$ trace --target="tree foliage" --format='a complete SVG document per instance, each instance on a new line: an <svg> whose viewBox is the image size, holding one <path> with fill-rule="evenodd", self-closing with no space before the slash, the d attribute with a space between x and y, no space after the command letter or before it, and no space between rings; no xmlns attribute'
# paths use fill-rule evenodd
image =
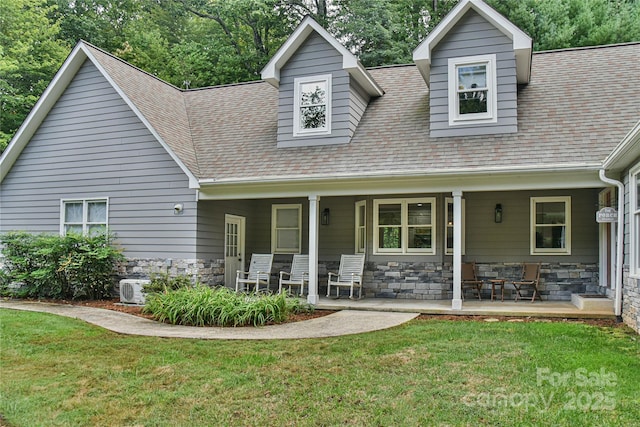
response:
<svg viewBox="0 0 640 427"><path fill-rule="evenodd" d="M72 46L81 38L179 87L192 88L258 79L262 68L305 16L310 15L333 34L368 67L411 62L413 50L456 4L458 0L53 0L0 0L0 151L4 148L57 71ZM533 38L535 50L543 50L636 41L640 40L640 0L485 0Z"/></svg>

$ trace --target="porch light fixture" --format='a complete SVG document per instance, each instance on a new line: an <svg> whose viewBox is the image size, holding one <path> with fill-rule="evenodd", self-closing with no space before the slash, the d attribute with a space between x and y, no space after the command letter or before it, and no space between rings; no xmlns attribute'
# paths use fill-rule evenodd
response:
<svg viewBox="0 0 640 427"><path fill-rule="evenodd" d="M330 221L330 209L328 208L326 208L322 211L321 216L321 224L324 225L329 225Z"/></svg>
<svg viewBox="0 0 640 427"><path fill-rule="evenodd" d="M502 205L500 204L496 204L495 209L494 215L494 219L495 223L502 223L503 213Z"/></svg>

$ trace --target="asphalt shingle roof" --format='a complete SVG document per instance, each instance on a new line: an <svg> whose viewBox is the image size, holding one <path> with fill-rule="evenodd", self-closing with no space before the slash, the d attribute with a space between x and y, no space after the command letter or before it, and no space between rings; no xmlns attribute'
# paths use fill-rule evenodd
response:
<svg viewBox="0 0 640 427"><path fill-rule="evenodd" d="M385 92L384 96L371 100L350 144L278 149L276 140L278 99L277 89L263 81L185 91L181 91L95 48L93 54L163 139L198 178L222 181L284 177L322 177L361 174L377 174L413 171L420 173L444 173L454 170L481 170L498 166L538 167L575 164L598 165L640 118L640 43L535 53L532 57L532 80L518 92L518 133L486 136L429 138L429 89L414 65L383 67L368 70Z"/></svg>

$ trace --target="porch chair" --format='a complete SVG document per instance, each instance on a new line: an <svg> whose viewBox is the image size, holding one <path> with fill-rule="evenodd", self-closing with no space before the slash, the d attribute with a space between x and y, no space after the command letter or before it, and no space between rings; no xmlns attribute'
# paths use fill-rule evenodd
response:
<svg viewBox="0 0 640 427"><path fill-rule="evenodd" d="M542 302L542 299L538 291L541 263L524 263L523 266L522 279L518 281L514 281L512 282L516 290L515 302L523 298L521 292L524 287L531 287L533 291L531 302L535 301L536 295Z"/></svg>
<svg viewBox="0 0 640 427"><path fill-rule="evenodd" d="M236 284L236 292L239 291L240 284L246 285L244 287L248 289L251 285L255 285L255 292L258 292L260 285L266 285L267 291L269 290L270 279L270 275L273 259L273 254L252 254L248 273L237 269Z"/></svg>
<svg viewBox="0 0 640 427"><path fill-rule="evenodd" d="M477 293L479 301L481 298L481 290L483 285L483 281L478 279L476 273L476 267L475 262L469 263L462 263L461 270L462 297L464 301L464 292L465 288L475 289Z"/></svg>
<svg viewBox="0 0 640 427"><path fill-rule="evenodd" d="M304 292L305 281L308 285L309 273L309 255L294 254L290 272L280 271L279 284L279 288L278 293L282 292L283 285L289 287L289 293L291 293L291 286L300 286L300 291L299 295L302 296ZM289 278L285 278L286 275Z"/></svg>
<svg viewBox="0 0 640 427"><path fill-rule="evenodd" d="M338 274L329 271L328 276L327 297L331 296L330 295L331 286L336 287L336 297L339 297L339 287L350 287L350 294L349 298L353 300L354 286L359 286L359 299L362 298L362 278L365 258L364 254L350 255L343 255L341 257L340 265Z"/></svg>

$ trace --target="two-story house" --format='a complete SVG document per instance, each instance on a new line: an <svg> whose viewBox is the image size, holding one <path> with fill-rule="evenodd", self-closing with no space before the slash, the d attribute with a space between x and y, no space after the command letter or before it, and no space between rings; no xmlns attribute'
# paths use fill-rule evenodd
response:
<svg viewBox="0 0 640 427"><path fill-rule="evenodd" d="M207 283L232 285L237 270L245 266L252 253L275 253L275 269L286 266L294 253L309 253L311 274L308 301L317 304L327 271L336 269L341 254L366 254L364 289L368 297L451 300L453 309L462 307L461 262L476 261L482 277L517 277L522 262L541 262L543 299L570 299L572 293L600 293L622 301L622 262L618 248L625 249L632 266L624 277L629 287L635 286L633 321L638 330L638 206L638 159L638 136L628 136L640 118L640 43L532 53L532 39L481 0L462 0L414 51L414 64L365 69L353 54L310 17L306 17L263 70L261 81L183 91L85 42L78 43L0 159L0 232L15 230L61 233L110 229L130 262L122 270L123 277L145 276L155 271L192 274ZM616 223L597 224L594 213L604 206L616 206L620 190L629 196L625 246L616 244ZM627 190L611 182L625 181Z"/></svg>

